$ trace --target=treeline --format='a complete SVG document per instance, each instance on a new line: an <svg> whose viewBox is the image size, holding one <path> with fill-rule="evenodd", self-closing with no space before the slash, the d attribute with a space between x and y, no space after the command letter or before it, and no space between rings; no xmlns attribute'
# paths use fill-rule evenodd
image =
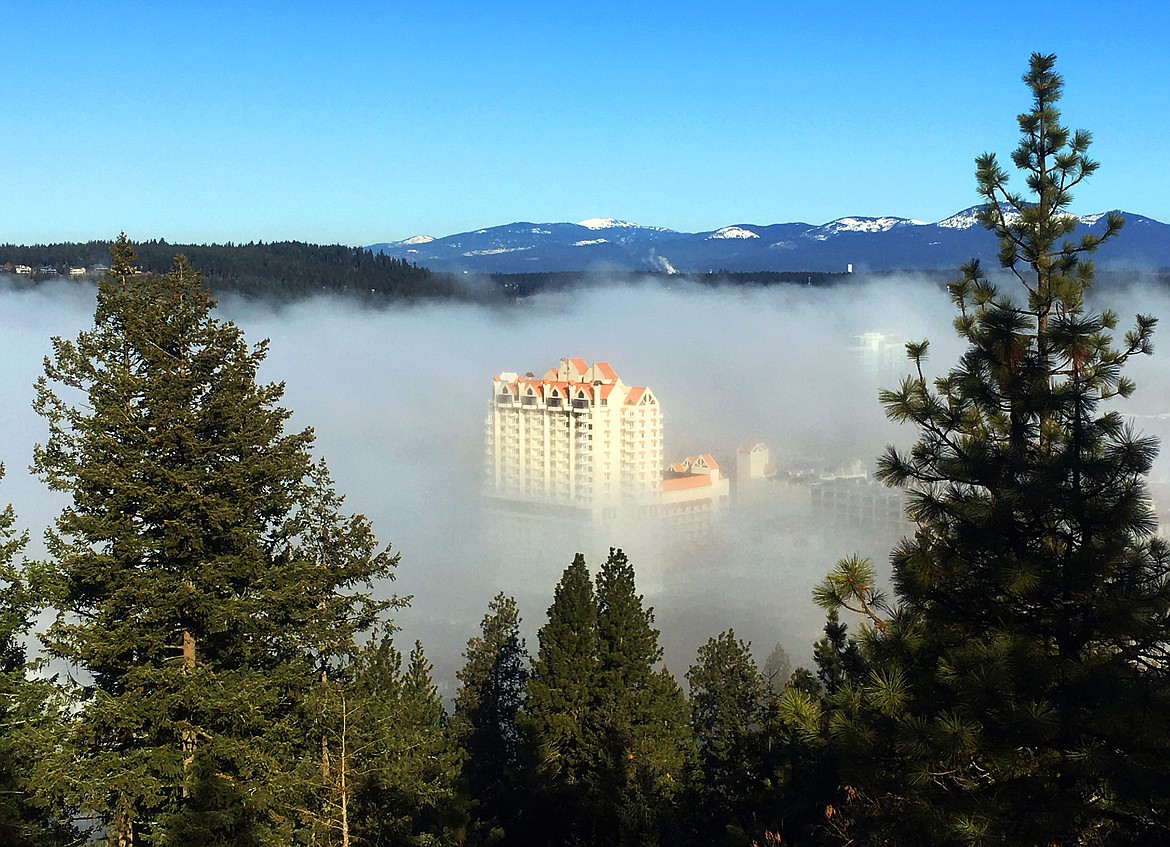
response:
<svg viewBox="0 0 1170 847"><path fill-rule="evenodd" d="M664 285L687 284L706 287L792 285L830 286L850 281L850 274L815 272L783 272L683 274L616 272L556 272L457 277L361 248L288 242L206 245L169 244L165 239L135 243L138 267L146 273L165 274L175 254L183 254L203 276L212 291L278 301L293 300L324 293L339 294L373 303L405 299L466 299L489 302L522 298L545 292L581 289L599 285L638 284L652 278ZM68 275L69 268L87 268L87 279L97 279L105 269L111 242L95 241L31 246L0 245L0 267L23 265L31 268L30 282L38 283Z"/></svg>
<svg viewBox="0 0 1170 847"><path fill-rule="evenodd" d="M271 300L292 300L325 293L346 295L373 302L408 299L473 297L474 290L448 274L435 273L403 260L357 247L286 242L209 245L175 245L159 239L135 244L137 267L152 275L166 273L175 254L183 254L202 275L213 291ZM69 268L92 268L109 262L110 241L25 246L0 245L0 264L27 265L33 269L33 281L48 279L41 268L52 268L59 274L67 274Z"/></svg>

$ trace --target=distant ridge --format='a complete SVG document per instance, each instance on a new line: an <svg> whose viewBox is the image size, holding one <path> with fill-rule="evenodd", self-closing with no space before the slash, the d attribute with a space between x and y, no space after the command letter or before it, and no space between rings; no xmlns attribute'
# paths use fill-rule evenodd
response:
<svg viewBox="0 0 1170 847"><path fill-rule="evenodd" d="M891 216L847 216L819 225L798 222L762 225L738 222L710 231L690 233L611 218L591 218L575 223L514 223L440 237L416 236L401 241L372 244L368 249L439 271L478 273L541 273L571 271L646 271L680 273L791 271L841 272L851 265L855 271L920 270L952 269L974 257L996 268L997 245L994 236L979 225L975 215L981 206L972 206L934 223ZM1094 257L1102 269L1170 269L1170 225L1134 213L1120 212L1127 222L1120 236L1104 245ZM1079 216L1075 239L1085 232L1103 231L1107 212Z"/></svg>

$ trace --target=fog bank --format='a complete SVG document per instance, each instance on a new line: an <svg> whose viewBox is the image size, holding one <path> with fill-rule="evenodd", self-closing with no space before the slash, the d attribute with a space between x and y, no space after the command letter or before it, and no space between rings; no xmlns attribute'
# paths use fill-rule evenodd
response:
<svg viewBox="0 0 1170 847"><path fill-rule="evenodd" d="M859 458L869 466L887 442L908 443L915 433L886 421L877 403L877 389L897 380L861 370L848 349L862 332L883 332L909 340L931 338L931 374L944 373L961 349L950 326L952 309L943 290L910 277L827 289L780 286L764 289L701 288L648 283L539 296L496 309L451 304L365 309L331 298L278 307L227 298L219 314L240 324L249 340L272 339L262 377L286 382L285 405L294 411L293 426L312 426L350 510L369 515L379 537L403 555L392 590L414 596L413 606L396 617L405 639L422 638L442 683L451 685L466 639L473 634L491 596L501 589L518 597L532 649L555 583L574 550L551 545L540 569L516 567L483 541L479 508L484 446L483 424L491 396L491 376L502 371L541 372L568 355L610 362L624 383L653 387L664 413L666 462L707 451L733 470L735 446L746 440L765 440L776 464L831 468ZM803 662L824 621L808 593L837 558L859 551L885 566L886 546L799 523L807 513L780 505L737 514L733 505L722 545L700 564L657 563L642 585L656 611L671 668L681 676L701 642L729 626L753 640L760 660L777 640ZM72 337L92 321L93 289L62 283L22 291L0 280L0 459L7 467L0 503L11 501L36 538L63 502L27 474L33 442L45 440L45 424L31 412L32 388L53 335ZM1162 436L1170 424L1157 416L1170 410L1170 371L1158 356L1130 367L1139 389L1124 410L1142 415L1138 427ZM1170 316L1168 293L1138 286L1103 298L1124 316L1138 310ZM586 554L596 568L607 544L628 548L636 569L638 538L614 538ZM1154 475L1166 476L1164 456Z"/></svg>

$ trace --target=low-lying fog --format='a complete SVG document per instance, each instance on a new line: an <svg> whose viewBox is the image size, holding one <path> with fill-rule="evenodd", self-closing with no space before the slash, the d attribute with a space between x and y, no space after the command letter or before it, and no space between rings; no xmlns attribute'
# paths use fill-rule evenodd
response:
<svg viewBox="0 0 1170 847"><path fill-rule="evenodd" d="M462 649L497 590L517 596L532 649L559 574L573 554L572 543L551 540L539 566L513 561L508 552L485 542L478 498L483 482L484 421L492 394L491 375L504 371L540 373L568 355L610 362L624 383L652 387L664 412L666 461L709 451L732 473L737 444L764 440L777 467L834 468L860 458L868 468L886 443L908 444L914 432L886 422L876 401L877 389L898 379L865 372L849 350L861 332L883 332L905 339L931 338L931 374L944 372L961 350L949 325L953 310L943 290L917 279L908 278L830 288L704 289L655 282L536 297L504 308L436 304L372 310L329 298L280 307L226 299L219 315L237 321L250 341L272 339L264 378L284 381L294 426L312 426L349 508L369 515L379 536L402 554L394 591L414 596L413 605L396 616L404 640L422 638L443 687L451 687ZM678 565L670 560L639 563L637 534L600 540L586 555L595 568L609 545L627 548L663 635L667 664L681 676L699 644L729 626L753 641L760 662L779 640L798 663L806 662L824 619L809 597L812 587L839 557L860 551L884 566L889 540L806 525L808 511L782 498L746 510L733 499L719 543ZM26 291L0 279L0 461L8 468L0 492L34 536L31 554L42 551L36 539L64 501L27 474L33 443L45 439L45 424L31 411L32 388L53 335L72 337L92 321L93 289L62 282ZM1123 406L1146 432L1165 437L1170 428L1170 372L1161 355L1135 361L1128 371L1138 382L1138 393ZM1136 287L1099 297L1124 316L1139 310L1170 317L1168 292ZM1165 480L1169 463L1162 457L1153 476Z"/></svg>

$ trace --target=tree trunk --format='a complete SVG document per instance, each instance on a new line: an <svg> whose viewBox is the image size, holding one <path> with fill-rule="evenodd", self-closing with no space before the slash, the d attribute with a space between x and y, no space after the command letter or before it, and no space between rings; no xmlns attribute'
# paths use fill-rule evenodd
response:
<svg viewBox="0 0 1170 847"><path fill-rule="evenodd" d="M182 796L185 799L189 798L191 791L191 771L195 756L196 740L194 728L189 726L180 732L180 740L183 757L183 773ZM182 673L187 674L194 670L196 663L196 640L188 629L184 629L182 636Z"/></svg>
<svg viewBox="0 0 1170 847"><path fill-rule="evenodd" d="M134 847L134 836L132 807L128 798L123 797L120 801L118 811L115 816L114 825L117 847Z"/></svg>
<svg viewBox="0 0 1170 847"><path fill-rule="evenodd" d="M342 698L342 725L340 742L341 746L339 765L340 789L341 793L340 800L342 847L350 847L348 820L347 751L347 715L345 699L343 693Z"/></svg>

